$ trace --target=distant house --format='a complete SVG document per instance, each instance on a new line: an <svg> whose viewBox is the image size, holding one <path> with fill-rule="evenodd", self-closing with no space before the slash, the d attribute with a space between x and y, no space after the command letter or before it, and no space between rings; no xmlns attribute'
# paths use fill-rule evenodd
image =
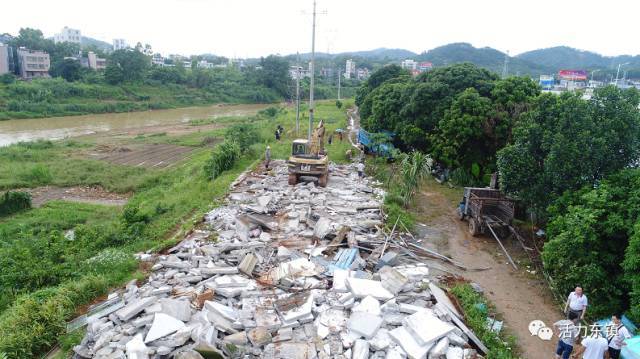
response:
<svg viewBox="0 0 640 359"><path fill-rule="evenodd" d="M369 69L365 68L358 68L356 71L356 79L358 80L362 80L366 79L370 76L370 72Z"/></svg>
<svg viewBox="0 0 640 359"><path fill-rule="evenodd" d="M347 60L346 59L345 67L345 71L344 76L346 79L350 79L351 77L356 75L356 63L351 59Z"/></svg>
<svg viewBox="0 0 640 359"><path fill-rule="evenodd" d="M0 75L9 73L13 71L12 51L10 47L1 43L0 44Z"/></svg>
<svg viewBox="0 0 640 359"><path fill-rule="evenodd" d="M125 49L129 47L124 39L113 39L113 50L115 51Z"/></svg>
<svg viewBox="0 0 640 359"><path fill-rule="evenodd" d="M417 70L417 62L411 59L406 59L401 62L401 68L411 71L409 72Z"/></svg>
<svg viewBox="0 0 640 359"><path fill-rule="evenodd" d="M80 30L76 29L72 29L66 26L61 30L61 32L54 35L54 43L61 43L66 42L80 44L82 39Z"/></svg>
<svg viewBox="0 0 640 359"><path fill-rule="evenodd" d="M157 53L153 55L151 59L152 64L158 66L163 67L165 64L165 60L163 56L159 53Z"/></svg>
<svg viewBox="0 0 640 359"><path fill-rule="evenodd" d="M214 64L209 62L205 60L201 60L197 62L197 68L208 69L214 68Z"/></svg>
<svg viewBox="0 0 640 359"><path fill-rule="evenodd" d="M106 67L106 59L97 57L97 56L94 52L90 51L89 51L87 56L88 60L88 67L95 70L104 70Z"/></svg>
<svg viewBox="0 0 640 359"><path fill-rule="evenodd" d="M29 79L45 77L50 77L48 72L50 68L50 57L48 53L38 50L30 50L23 47L17 50L17 57L20 76L24 79Z"/></svg>
<svg viewBox="0 0 640 359"><path fill-rule="evenodd" d="M425 72L431 70L433 66L431 62L422 62L418 63L418 70L421 72Z"/></svg>
<svg viewBox="0 0 640 359"><path fill-rule="evenodd" d="M289 73L290 77L293 79L297 79L299 75L300 80L301 79L306 77L310 77L310 71L300 66L290 66Z"/></svg>

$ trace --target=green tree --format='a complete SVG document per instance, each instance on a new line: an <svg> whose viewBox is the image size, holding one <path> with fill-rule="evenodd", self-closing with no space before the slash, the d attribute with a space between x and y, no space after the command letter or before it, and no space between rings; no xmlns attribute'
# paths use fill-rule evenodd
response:
<svg viewBox="0 0 640 359"><path fill-rule="evenodd" d="M261 68L258 72L259 83L278 92L281 96L286 97L289 95L289 86L290 82L289 71L289 63L280 56L271 55L265 58L262 58L260 62Z"/></svg>
<svg viewBox="0 0 640 359"><path fill-rule="evenodd" d="M135 50L125 49L114 51L110 56L107 67L105 70L105 79L112 84L119 84L125 82L134 82L141 81L146 75L146 73L150 65L150 61L148 57L139 51Z"/></svg>
<svg viewBox="0 0 640 359"><path fill-rule="evenodd" d="M77 60L73 59L65 59L58 62L53 63L49 72L54 77L61 77L68 81L72 82L79 80L83 77L85 70Z"/></svg>
<svg viewBox="0 0 640 359"><path fill-rule="evenodd" d="M373 90L382 85L386 81L403 76L407 78L409 77L409 72L394 64L385 66L374 72L360 87L357 92L355 100L356 105L361 106L365 99Z"/></svg>
<svg viewBox="0 0 640 359"><path fill-rule="evenodd" d="M628 92L610 87L597 91L590 101L581 100L579 95L565 94L561 96L543 94L535 102L531 111L521 117L513 133L513 143L501 150L498 156L498 166L501 176L501 187L507 192L524 200L530 208L542 215L552 200L568 190L576 190L586 185L594 185L604 177L625 167L639 157L640 119L637 109L637 92L633 90Z"/></svg>

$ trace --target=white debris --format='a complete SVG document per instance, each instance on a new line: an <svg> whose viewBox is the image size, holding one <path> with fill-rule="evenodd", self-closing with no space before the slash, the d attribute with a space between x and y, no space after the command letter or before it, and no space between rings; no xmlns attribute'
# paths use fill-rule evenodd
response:
<svg viewBox="0 0 640 359"><path fill-rule="evenodd" d="M348 287L355 297L362 298L368 296L381 300L387 300L391 299L395 296L381 285L383 284L378 281L364 279L354 278L347 278L346 281Z"/></svg>
<svg viewBox="0 0 640 359"><path fill-rule="evenodd" d="M153 323L150 329L145 338L144 343L149 343L155 340L171 334L185 327L185 324L181 321L175 318L165 314L161 313L155 314Z"/></svg>

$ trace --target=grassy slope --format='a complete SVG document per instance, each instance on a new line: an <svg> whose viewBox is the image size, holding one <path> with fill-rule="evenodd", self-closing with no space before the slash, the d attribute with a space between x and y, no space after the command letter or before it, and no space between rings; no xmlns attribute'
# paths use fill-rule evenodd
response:
<svg viewBox="0 0 640 359"><path fill-rule="evenodd" d="M35 241L81 224L88 241L95 235L97 242L105 245L81 250L71 245L61 249L66 253L60 265L70 266L74 270L61 272L66 276L57 279L57 285L22 295L0 315L0 352L4 351L12 357L32 356L47 349L64 333L64 322L73 315L75 308L106 292L109 287L142 274L136 272L132 254L142 250L163 248L174 243L226 194L229 184L245 169L261 158L266 144L271 144L274 158L287 158L290 150L290 139L294 138L295 112L290 109L280 113L273 119L256 118L246 119L255 123L264 138L264 143L255 144L249 154L241 159L235 166L214 181L207 181L202 171L203 165L210 155L210 150L205 148L199 150L187 161L170 170L133 172L129 168L99 163L104 167L89 169L75 166L65 159L85 149L86 145L63 142L51 144L15 145L0 151L0 156L11 159L8 166L43 166L48 172L68 176L66 180L53 183L69 185L88 184L88 179L82 175L90 170L94 182L116 190L132 188L136 191L126 208L138 208L138 213L149 219L135 236L114 237L118 242L108 242L114 239L102 233L112 231L121 236L122 209L57 202L4 219L0 224L0 236L29 241ZM327 134L339 127L346 128L345 108L338 110L333 102L327 101L317 105L317 118L326 119ZM181 144L201 144L204 138L222 136L224 130L219 129L181 136L153 136L135 139L146 142L174 141ZM350 145L346 139L342 142L336 141L328 148L332 161L345 161L344 153ZM21 183L19 177L22 172L14 167L5 167L14 169L3 179L5 188ZM284 138L277 144L273 138L273 132L278 123L286 128ZM239 120L234 118L224 120L230 123ZM29 263L23 264L27 272ZM5 246L12 244L5 240Z"/></svg>

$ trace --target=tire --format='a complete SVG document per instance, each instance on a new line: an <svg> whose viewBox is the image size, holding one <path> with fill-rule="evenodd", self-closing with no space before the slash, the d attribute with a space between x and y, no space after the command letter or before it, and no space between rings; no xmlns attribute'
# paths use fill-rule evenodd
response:
<svg viewBox="0 0 640 359"><path fill-rule="evenodd" d="M326 173L319 177L318 184L321 187L326 187L328 182L328 173Z"/></svg>
<svg viewBox="0 0 640 359"><path fill-rule="evenodd" d="M288 184L292 186L295 186L297 184L298 180L298 178L296 174L289 174L288 179Z"/></svg>
<svg viewBox="0 0 640 359"><path fill-rule="evenodd" d="M469 232L474 238L480 234L480 225L476 219L470 217L468 226Z"/></svg>

